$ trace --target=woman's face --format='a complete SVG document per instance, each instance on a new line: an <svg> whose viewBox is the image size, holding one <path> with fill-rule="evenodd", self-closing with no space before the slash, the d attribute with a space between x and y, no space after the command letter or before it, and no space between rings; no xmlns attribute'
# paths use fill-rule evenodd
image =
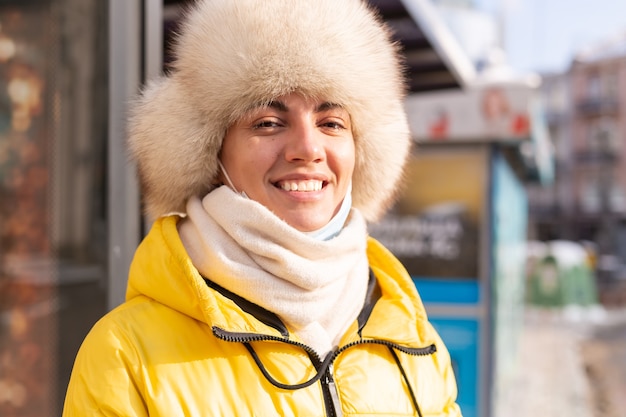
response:
<svg viewBox="0 0 626 417"><path fill-rule="evenodd" d="M303 232L316 230L326 225L339 209L351 181L355 162L355 150L350 117L346 110L332 103L305 98L295 93L278 98L266 107L255 108L230 128L225 137L221 153L221 160L237 191L246 193L249 198L261 203L293 227Z"/></svg>

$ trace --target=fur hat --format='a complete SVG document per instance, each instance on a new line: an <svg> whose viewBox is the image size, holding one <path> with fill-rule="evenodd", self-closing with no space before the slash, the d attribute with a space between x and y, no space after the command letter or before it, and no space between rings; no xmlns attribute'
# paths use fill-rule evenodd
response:
<svg viewBox="0 0 626 417"><path fill-rule="evenodd" d="M227 129L253 106L293 92L341 104L351 115L356 151L356 163L353 178L353 203L369 221L376 220L391 203L401 178L411 143L403 102L405 89L399 49L391 40L389 31L374 12L360 0L200 0L187 12L175 45L175 59L171 73L149 83L133 107L130 123L129 150L137 164L148 215L154 218L173 212L184 212L187 199L193 195L202 196L214 188L218 170L217 158Z"/></svg>

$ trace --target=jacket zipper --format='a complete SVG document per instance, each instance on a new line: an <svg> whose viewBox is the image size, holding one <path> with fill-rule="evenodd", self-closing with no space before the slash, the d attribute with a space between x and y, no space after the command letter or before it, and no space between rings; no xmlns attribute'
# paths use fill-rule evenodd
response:
<svg viewBox="0 0 626 417"><path fill-rule="evenodd" d="M337 389L333 377L333 365L331 364L327 369L324 378L322 378L321 383L323 389L323 393L325 401L326 412L327 416L332 417L343 417L343 415Z"/></svg>
<svg viewBox="0 0 626 417"><path fill-rule="evenodd" d="M290 340L284 337L280 337L261 334L249 333L234 333L218 327L213 327L212 331L215 336L220 339L228 342L241 343L247 343L257 341L277 341L293 345L301 348L317 361L317 366L323 362L317 353L317 352L307 345L302 343Z"/></svg>
<svg viewBox="0 0 626 417"><path fill-rule="evenodd" d="M405 347L388 341L375 339L370 339L368 340L359 340L348 344L337 350L334 354L335 357L344 351L355 346L363 344L377 344L386 346L392 348L396 349L410 355L417 356L427 356L433 354L437 351L435 343L424 347L416 348Z"/></svg>
<svg viewBox="0 0 626 417"><path fill-rule="evenodd" d="M380 344L403 352L410 355L421 356L431 355L437 351L435 344L419 348L411 348L405 347L383 340L360 340L348 344L333 353L328 366L324 374L319 380L322 390L327 417L343 417L341 406L338 393L333 377L333 363L337 356L344 351L357 345L366 344ZM317 361L316 367L322 363L321 359L317 353L307 345L280 337L259 334L241 333L232 333L217 327L213 327L213 332L216 337L229 342L248 343L254 341L272 340L279 341L300 347L310 354L311 359Z"/></svg>

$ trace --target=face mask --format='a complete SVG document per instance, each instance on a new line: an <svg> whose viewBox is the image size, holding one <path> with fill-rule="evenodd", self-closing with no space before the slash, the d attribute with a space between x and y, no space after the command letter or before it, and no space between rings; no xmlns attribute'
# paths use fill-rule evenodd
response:
<svg viewBox="0 0 626 417"><path fill-rule="evenodd" d="M323 227L317 230L309 232L303 232L307 235L321 241L329 240L338 235L341 231L349 214L352 205L351 194L351 184L350 184L341 205L340 209L334 217Z"/></svg>

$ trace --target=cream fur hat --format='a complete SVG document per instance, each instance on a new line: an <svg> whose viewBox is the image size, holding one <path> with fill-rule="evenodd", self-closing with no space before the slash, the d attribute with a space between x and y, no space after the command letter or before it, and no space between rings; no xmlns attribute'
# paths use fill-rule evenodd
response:
<svg viewBox="0 0 626 417"><path fill-rule="evenodd" d="M403 102L405 90L399 51L381 20L360 0L199 0L186 14L175 47L175 62L171 74L149 83L135 104L131 115L129 145L131 156L137 163L148 215L154 218L174 212L184 213L187 199L192 195L203 196L213 188L218 171L217 157L227 129L253 106L292 92L298 92L342 105L351 115L356 151L356 164L353 179L352 202L370 222L379 218L392 202L401 178L411 143Z"/></svg>

